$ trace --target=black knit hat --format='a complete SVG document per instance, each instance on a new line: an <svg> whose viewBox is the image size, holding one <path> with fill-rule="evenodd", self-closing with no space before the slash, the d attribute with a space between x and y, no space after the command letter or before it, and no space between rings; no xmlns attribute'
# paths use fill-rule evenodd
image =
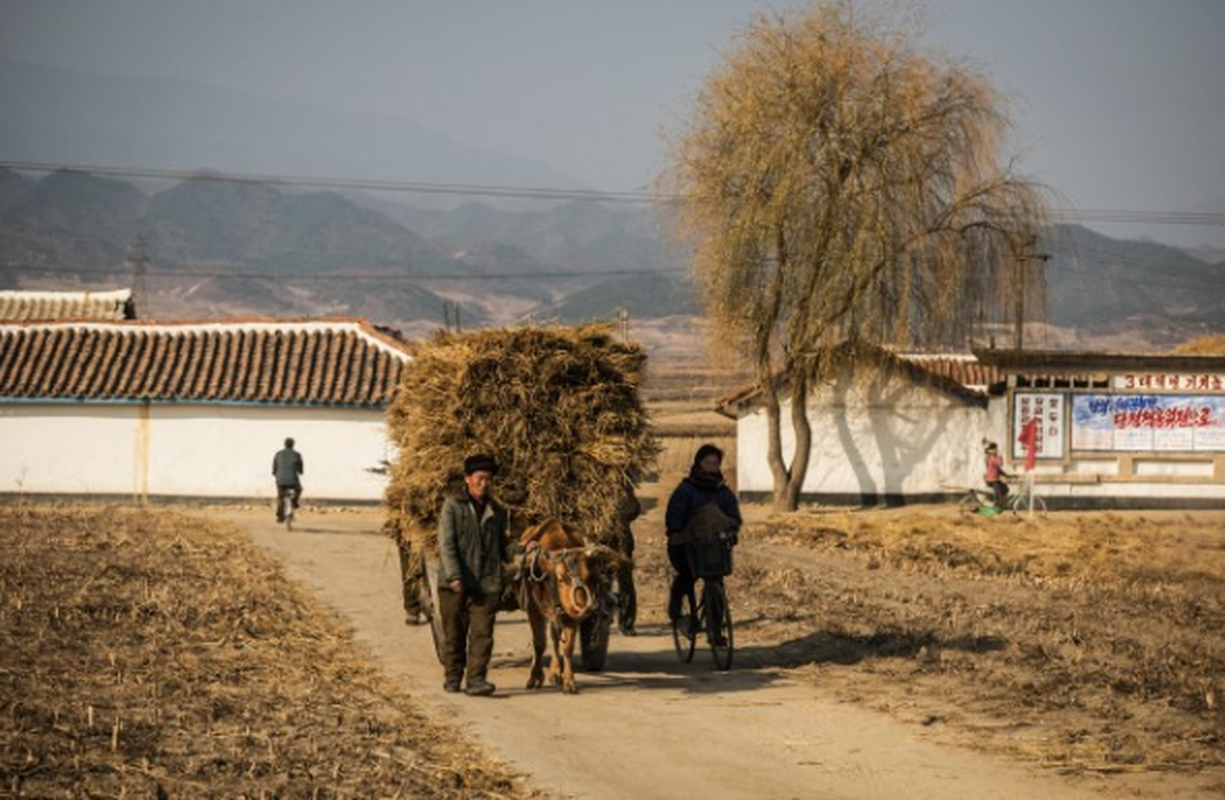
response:
<svg viewBox="0 0 1225 800"><path fill-rule="evenodd" d="M721 462L724 457L724 453L720 448L713 444L708 443L700 446L695 455L692 463L696 467L700 465L701 461L710 455L716 455Z"/></svg>
<svg viewBox="0 0 1225 800"><path fill-rule="evenodd" d="M470 475L479 471L484 471L488 472L492 475L496 475L499 470L499 466L493 456L486 454L476 454L465 459L463 466L464 475Z"/></svg>

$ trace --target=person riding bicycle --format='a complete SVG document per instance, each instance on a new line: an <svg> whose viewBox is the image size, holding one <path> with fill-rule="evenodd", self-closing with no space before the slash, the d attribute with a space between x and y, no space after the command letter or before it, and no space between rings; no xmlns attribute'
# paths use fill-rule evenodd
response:
<svg viewBox="0 0 1225 800"><path fill-rule="evenodd" d="M668 558L675 571L671 585L668 608L669 618L675 622L681 614L682 598L689 596L691 608L695 607L694 596L695 577L691 570L686 549L688 543L713 533L730 533L732 546L736 544L742 518L736 494L726 485L722 471L723 450L708 442L697 450L689 473L680 483L670 497L665 514ZM712 618L719 618L712 609Z"/></svg>
<svg viewBox="0 0 1225 800"><path fill-rule="evenodd" d="M278 522L284 522L284 497L289 494L294 509L298 508L302 490L300 477L304 472L304 463L301 454L294 449L295 442L293 438L285 438L284 448L275 454L272 464L272 474L275 479L277 490L276 517Z"/></svg>
<svg viewBox="0 0 1225 800"><path fill-rule="evenodd" d="M984 440L985 468L985 473L984 477L987 484L994 492L995 504L997 508L1004 510L1009 493L1009 487L1002 478L1015 478L1016 474L1008 473L1004 467L1004 459L1000 456L997 443Z"/></svg>

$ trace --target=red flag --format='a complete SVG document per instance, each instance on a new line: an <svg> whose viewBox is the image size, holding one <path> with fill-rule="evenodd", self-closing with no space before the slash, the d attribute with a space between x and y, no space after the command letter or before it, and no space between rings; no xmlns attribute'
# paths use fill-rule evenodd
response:
<svg viewBox="0 0 1225 800"><path fill-rule="evenodd" d="M1038 428L1038 420L1036 417L1031 419L1023 425L1018 441L1025 445L1026 449L1026 453L1025 468L1027 472L1034 469L1037 448Z"/></svg>

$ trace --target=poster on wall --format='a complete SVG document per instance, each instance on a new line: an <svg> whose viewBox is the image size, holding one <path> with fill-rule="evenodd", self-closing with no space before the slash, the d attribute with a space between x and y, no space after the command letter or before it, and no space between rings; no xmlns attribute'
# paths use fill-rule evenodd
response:
<svg viewBox="0 0 1225 800"><path fill-rule="evenodd" d="M1072 397L1072 417L1071 444L1073 450L1096 451L1164 452L1225 452L1225 396L1165 395L1119 395L1079 394Z"/></svg>
<svg viewBox="0 0 1225 800"><path fill-rule="evenodd" d="M1065 396L1060 393L1016 393L1014 397L1014 409L1012 459L1024 458L1026 447L1017 439L1026 424L1033 420L1037 420L1035 443L1035 458L1062 458L1064 453Z"/></svg>

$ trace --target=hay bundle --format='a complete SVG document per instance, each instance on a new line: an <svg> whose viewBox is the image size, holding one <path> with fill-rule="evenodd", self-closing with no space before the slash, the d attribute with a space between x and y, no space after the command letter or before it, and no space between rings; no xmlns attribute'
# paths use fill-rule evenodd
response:
<svg viewBox="0 0 1225 800"><path fill-rule="evenodd" d="M618 509L635 477L650 469L660 449L638 393L646 357L637 345L616 342L607 327L591 325L574 328L551 326L457 334L441 333L420 349L404 376L389 415L390 435L399 448L386 495L389 530L395 535L432 545L438 512L446 495L456 489L464 457L479 452L491 453L502 467L493 491L510 512L515 533L552 515L574 525L600 543L614 545Z"/></svg>

